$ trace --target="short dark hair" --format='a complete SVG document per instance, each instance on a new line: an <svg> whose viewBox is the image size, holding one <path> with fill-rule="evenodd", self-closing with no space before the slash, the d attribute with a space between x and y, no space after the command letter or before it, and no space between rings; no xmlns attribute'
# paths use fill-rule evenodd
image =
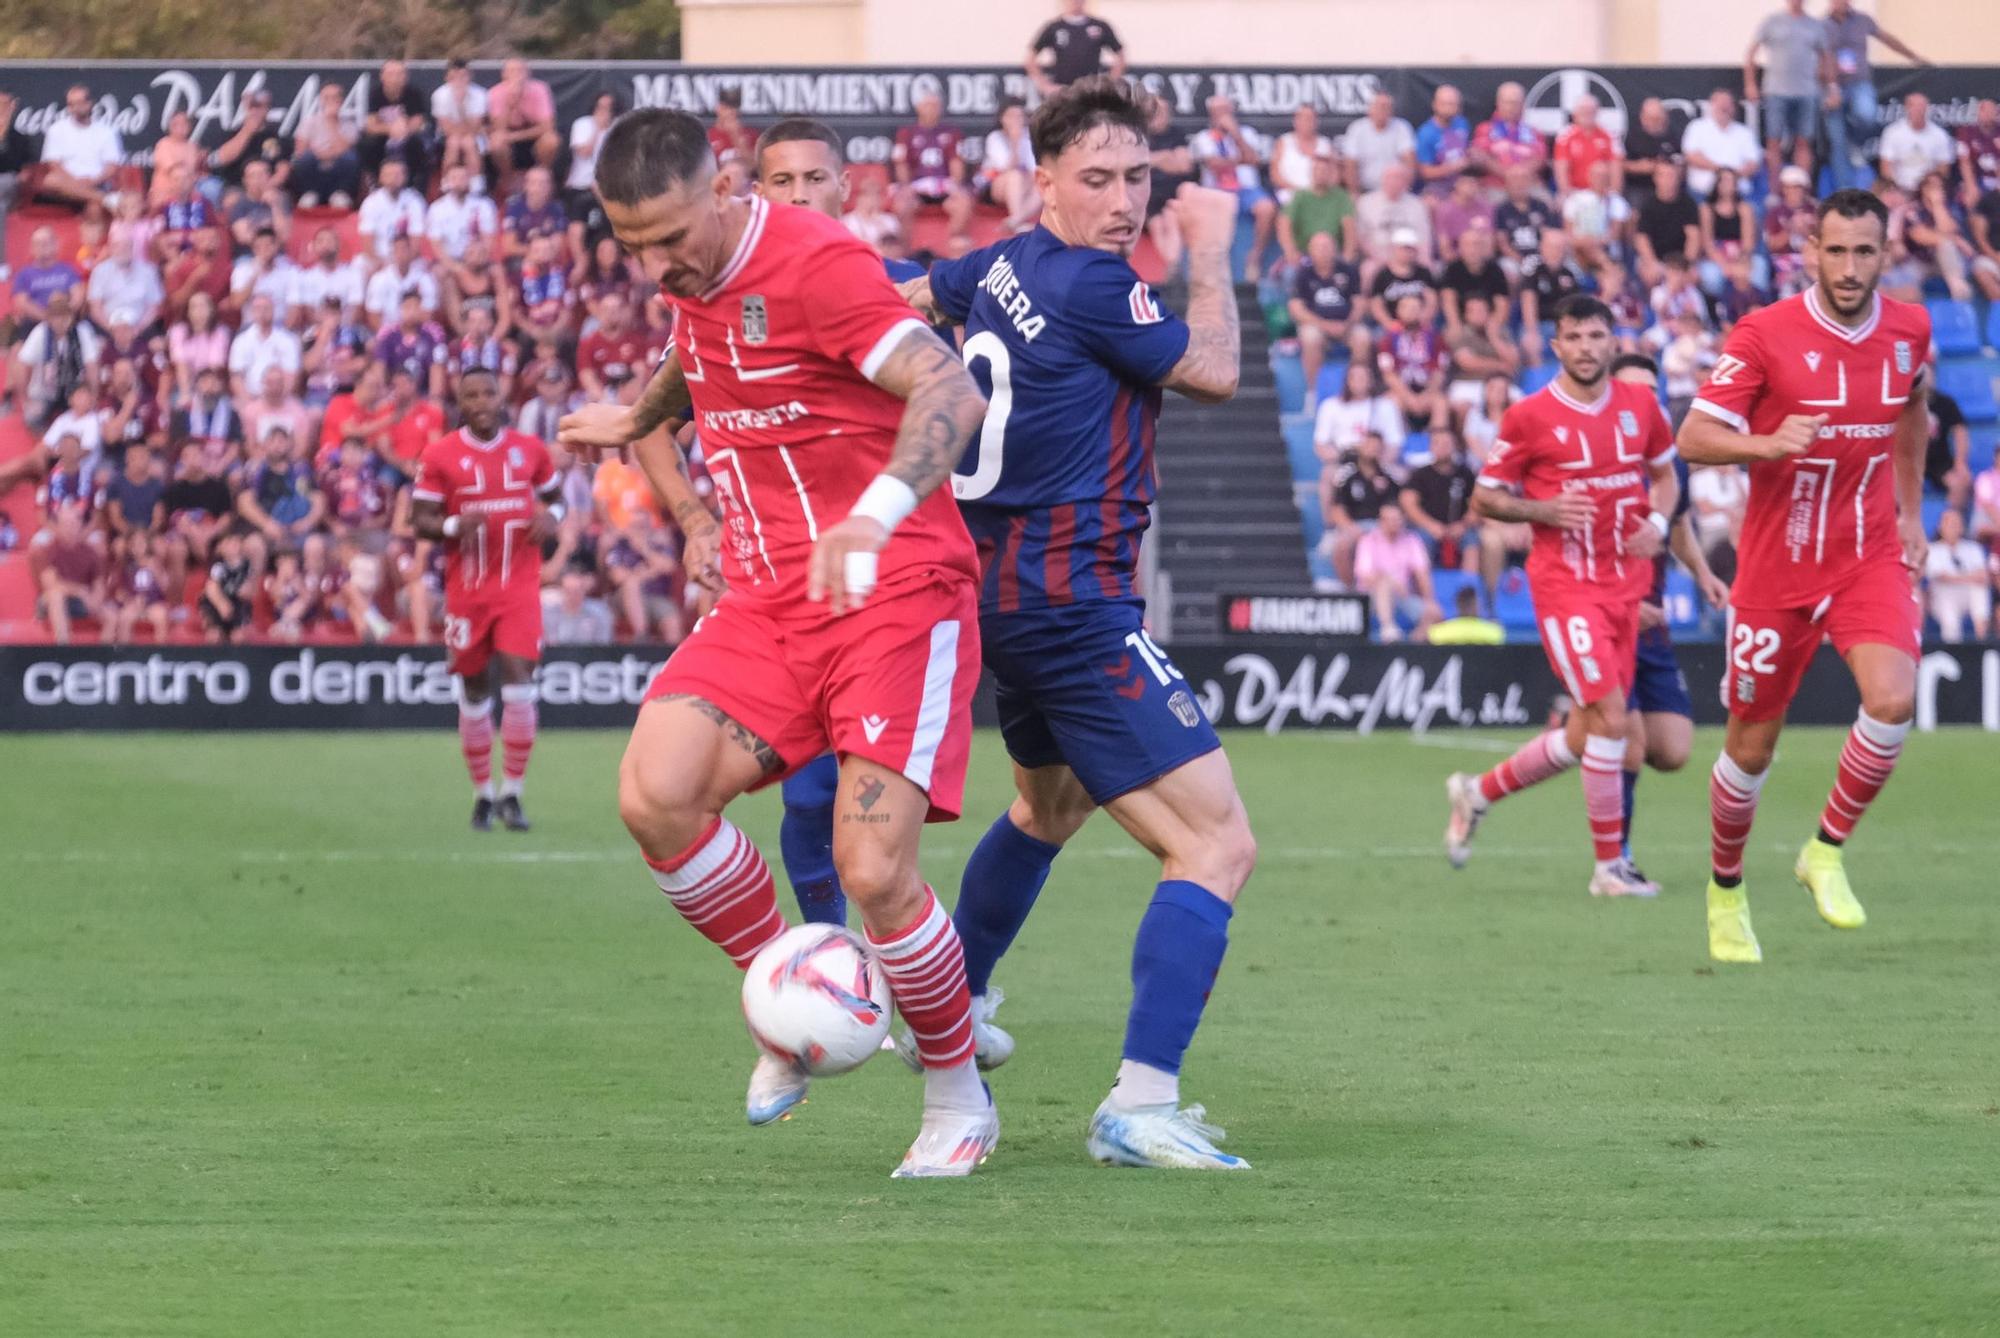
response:
<svg viewBox="0 0 2000 1338"><path fill-rule="evenodd" d="M1624 370L1643 370L1657 380L1659 376L1659 368L1654 359L1649 355L1637 353L1625 353L1617 356L1611 363L1609 374L1614 377Z"/></svg>
<svg viewBox="0 0 2000 1338"><path fill-rule="evenodd" d="M460 374L458 379L461 386L467 381L475 377L484 377L492 379L498 382L498 373L492 368L483 364L475 363L465 368Z"/></svg>
<svg viewBox="0 0 2000 1338"><path fill-rule="evenodd" d="M668 192L681 183L699 179L714 170L713 156L703 124L690 114L659 108L645 108L622 114L606 133L600 145L594 180L599 195L605 202L631 208Z"/></svg>
<svg viewBox="0 0 2000 1338"><path fill-rule="evenodd" d="M1455 598L1455 608L1460 616L1474 617L1479 615L1479 593L1469 584L1460 587Z"/></svg>
<svg viewBox="0 0 2000 1338"><path fill-rule="evenodd" d="M718 91L715 100L717 108L727 107L740 111L743 99L741 87L727 87Z"/></svg>
<svg viewBox="0 0 2000 1338"><path fill-rule="evenodd" d="M1144 95L1135 93L1124 81L1103 74L1080 79L1045 100L1033 114L1030 127L1031 144L1037 163L1053 163L1064 151L1098 129L1127 130L1143 145L1147 139L1148 106Z"/></svg>
<svg viewBox="0 0 2000 1338"><path fill-rule="evenodd" d="M1581 323L1600 321L1609 328L1615 324L1611 311L1605 303L1591 294L1578 292L1563 298L1554 308L1553 321L1559 328L1564 322Z"/></svg>
<svg viewBox="0 0 2000 1338"><path fill-rule="evenodd" d="M778 121L762 132L755 145L755 160L761 175L761 160L763 153L776 144L788 142L819 142L825 144L833 153L836 163L846 166L844 143L837 131L820 121L806 117L790 117Z"/></svg>
<svg viewBox="0 0 2000 1338"><path fill-rule="evenodd" d="M1867 216L1875 217L1886 235L1889 224L1889 212L1885 203L1871 191L1849 188L1836 191L1821 201L1817 209L1814 227L1815 235L1827 217L1833 214L1854 221Z"/></svg>

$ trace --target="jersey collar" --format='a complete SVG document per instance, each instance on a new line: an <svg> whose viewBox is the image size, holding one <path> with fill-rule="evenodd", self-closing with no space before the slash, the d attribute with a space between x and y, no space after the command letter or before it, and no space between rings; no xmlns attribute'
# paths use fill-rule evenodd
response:
<svg viewBox="0 0 2000 1338"><path fill-rule="evenodd" d="M508 434L504 424L491 440L482 441L467 427L461 427L459 434L466 445L483 452L489 452L500 446Z"/></svg>
<svg viewBox="0 0 2000 1338"><path fill-rule="evenodd" d="M701 293L698 300L705 302L711 301L727 288L745 267L761 236L768 214L769 206L763 197L754 195L749 198L750 216L736 249L729 261L708 289Z"/></svg>
<svg viewBox="0 0 2000 1338"><path fill-rule="evenodd" d="M1851 344L1859 345L1874 333L1879 322L1882 308L1880 293L1873 295L1871 309L1867 318L1858 326L1851 328L1841 323L1824 311L1819 302L1817 284L1804 291L1803 300L1806 309L1813 319L1829 333Z"/></svg>
<svg viewBox="0 0 2000 1338"><path fill-rule="evenodd" d="M1579 413L1591 416L1601 413L1611 400L1611 389L1608 376L1605 387L1598 399L1589 404L1582 403L1565 393L1557 382L1551 381L1548 387L1550 394L1558 401L1567 407Z"/></svg>

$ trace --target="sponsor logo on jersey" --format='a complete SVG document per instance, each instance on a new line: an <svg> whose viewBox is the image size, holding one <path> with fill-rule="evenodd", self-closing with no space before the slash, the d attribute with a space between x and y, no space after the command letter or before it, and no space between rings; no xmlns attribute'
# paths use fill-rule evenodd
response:
<svg viewBox="0 0 2000 1338"><path fill-rule="evenodd" d="M1164 314L1146 282L1140 279L1134 283L1129 295L1129 303L1132 318L1135 324L1146 325L1164 321Z"/></svg>
<svg viewBox="0 0 2000 1338"><path fill-rule="evenodd" d="M1906 376L1911 373L1913 365L1912 351L1910 343L1904 340L1898 340L1895 344L1894 354L1897 373Z"/></svg>
<svg viewBox="0 0 2000 1338"><path fill-rule="evenodd" d="M1635 414L1629 410L1622 410L1619 415L1619 429L1626 437L1636 437L1640 434Z"/></svg>
<svg viewBox="0 0 2000 1338"><path fill-rule="evenodd" d="M1169 697L1168 706L1178 721L1186 728L1195 728L1203 716L1188 690L1178 689Z"/></svg>
<svg viewBox="0 0 2000 1338"><path fill-rule="evenodd" d="M750 345L762 345L768 341L768 318L765 300L762 295L750 294L743 299L741 309L741 326L744 342Z"/></svg>
<svg viewBox="0 0 2000 1338"><path fill-rule="evenodd" d="M888 719L877 715L869 715L862 718L860 723L865 736L870 744L877 743L889 725Z"/></svg>

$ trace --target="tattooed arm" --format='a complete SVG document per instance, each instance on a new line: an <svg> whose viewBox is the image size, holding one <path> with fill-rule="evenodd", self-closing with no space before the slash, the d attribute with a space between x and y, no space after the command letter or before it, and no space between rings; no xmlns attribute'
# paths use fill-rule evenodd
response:
<svg viewBox="0 0 2000 1338"><path fill-rule="evenodd" d="M1230 256L1238 204L1235 195L1190 184L1182 185L1171 205L1181 225L1188 253L1189 297L1187 320L1191 332L1187 351L1162 384L1197 402L1218 403L1231 399L1237 390L1240 368L1240 334L1237 302L1230 269Z"/></svg>
<svg viewBox="0 0 2000 1338"><path fill-rule="evenodd" d="M860 606L873 586L874 557L886 544L892 529L949 476L987 411L985 402L966 367L931 330L913 324L871 377L875 384L905 400L906 405L889 462L843 521L821 532L812 556L808 598L829 601L834 615Z"/></svg>
<svg viewBox="0 0 2000 1338"><path fill-rule="evenodd" d="M682 565L697 585L718 594L725 588L719 565L720 529L714 517L698 495L687 470L686 459L674 433L662 428L640 438L633 446L634 458L651 486L668 509L683 537Z"/></svg>
<svg viewBox="0 0 2000 1338"><path fill-rule="evenodd" d="M673 418L685 416L692 403L677 355L670 351L635 403L629 406L610 404L587 404L564 416L559 425L557 443L569 450L599 451L627 446L653 433Z"/></svg>

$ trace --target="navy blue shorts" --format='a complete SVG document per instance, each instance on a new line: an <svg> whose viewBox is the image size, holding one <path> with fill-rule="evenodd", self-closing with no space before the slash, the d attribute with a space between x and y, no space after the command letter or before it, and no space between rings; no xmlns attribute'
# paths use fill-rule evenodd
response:
<svg viewBox="0 0 2000 1338"><path fill-rule="evenodd" d="M781 787L782 801L787 808L807 809L829 807L833 804L838 784L839 769L837 756L830 752L817 758L783 780Z"/></svg>
<svg viewBox="0 0 2000 1338"><path fill-rule="evenodd" d="M1692 718L1694 711L1687 684L1675 657L1670 637L1664 628L1652 628L1638 637L1633 686L1628 696L1628 708L1647 713L1670 713Z"/></svg>
<svg viewBox="0 0 2000 1338"><path fill-rule="evenodd" d="M1145 632L1138 603L1094 601L1061 607L981 616L984 664L994 677L1002 736L1011 759L1026 769L1067 764L1098 805L1133 791L1220 746L1220 741L1182 674Z"/></svg>

